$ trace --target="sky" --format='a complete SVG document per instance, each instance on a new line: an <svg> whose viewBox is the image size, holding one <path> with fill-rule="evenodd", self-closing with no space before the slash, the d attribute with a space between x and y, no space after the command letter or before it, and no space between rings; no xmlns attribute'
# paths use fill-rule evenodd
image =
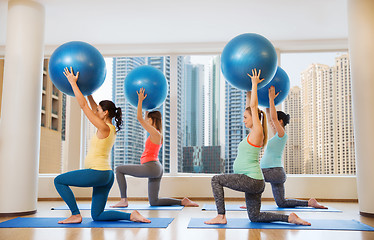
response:
<svg viewBox="0 0 374 240"><path fill-rule="evenodd" d="M335 65L335 57L339 56L346 53L338 52L321 52L317 53L285 53L281 54L281 58L280 61L282 69L288 74L290 81L290 87L297 86L301 86L300 73L307 69L310 65L314 63L325 64L331 67L331 66Z"/></svg>

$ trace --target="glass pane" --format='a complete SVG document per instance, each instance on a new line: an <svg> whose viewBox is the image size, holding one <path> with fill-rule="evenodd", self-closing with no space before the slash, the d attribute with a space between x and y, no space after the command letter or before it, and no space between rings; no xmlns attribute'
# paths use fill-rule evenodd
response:
<svg viewBox="0 0 374 240"><path fill-rule="evenodd" d="M289 137L284 154L284 166L287 174L335 174L352 175L356 174L355 161L355 155L351 87L350 64L348 53L324 52L320 53L281 53L281 66L288 73L291 83L290 93L282 105L282 109L291 115L290 124L286 127Z"/></svg>
<svg viewBox="0 0 374 240"><path fill-rule="evenodd" d="M181 136L178 140L178 172L189 173L220 173L224 172L224 158L223 149L221 145L223 133L221 123L222 106L220 101L222 96L221 90L220 57L216 55L202 56L195 55L193 56L178 56L178 67L180 70L178 76L178 92L181 97L181 101L178 105L178 117L181 121L178 125L178 137Z"/></svg>
<svg viewBox="0 0 374 240"><path fill-rule="evenodd" d="M65 128L66 106L66 95L59 91L53 84L48 73L48 67L49 59L44 59L43 66L42 98L41 113L40 146L39 169L39 173L43 174L56 173L62 173L62 150L65 143Z"/></svg>

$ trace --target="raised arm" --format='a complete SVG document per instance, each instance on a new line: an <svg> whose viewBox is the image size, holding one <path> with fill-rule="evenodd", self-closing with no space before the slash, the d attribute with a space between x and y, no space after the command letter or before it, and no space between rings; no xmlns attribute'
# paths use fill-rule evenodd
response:
<svg viewBox="0 0 374 240"><path fill-rule="evenodd" d="M138 98L137 115L137 119L143 128L150 134L150 138L153 143L160 144L162 139L162 134L154 127L150 124L143 118L142 111L142 104L143 100L148 96L145 94L145 90L146 89L142 88L138 91L137 90Z"/></svg>
<svg viewBox="0 0 374 240"><path fill-rule="evenodd" d="M274 123L271 118L270 113L270 108L266 108L266 113L267 117L268 127L269 125L271 129L273 134L277 133L276 132L276 129Z"/></svg>
<svg viewBox="0 0 374 240"><path fill-rule="evenodd" d="M246 108L250 107L251 97L251 91L247 91L246 94L246 104L245 108Z"/></svg>
<svg viewBox="0 0 374 240"><path fill-rule="evenodd" d="M94 100L92 95L90 95L86 98L88 98L92 111L95 113L97 112L97 105L95 101L96 100Z"/></svg>
<svg viewBox="0 0 374 240"><path fill-rule="evenodd" d="M257 85L265 79L260 79L261 70L260 69L257 75L257 69L253 69L255 70L252 70L252 75L248 74L248 75L251 79L252 85L252 91L250 100L250 104L253 125L251 133L249 139L253 144L260 146L262 146L263 142L263 138L264 138L262 125L258 115L258 108Z"/></svg>
<svg viewBox="0 0 374 240"><path fill-rule="evenodd" d="M275 93L275 87L273 86L272 85L269 89L269 99L270 117L274 127L273 131L277 132L279 137L283 137L285 132L283 128L278 120L277 113L275 106L274 99L278 96L279 92L277 93Z"/></svg>
<svg viewBox="0 0 374 240"><path fill-rule="evenodd" d="M68 80L71 85L72 88L75 96L81 108L88 119L98 130L97 134L99 138L105 138L109 136L110 130L109 126L101 119L97 116L95 114L93 110L89 107L87 102L85 98L79 88L77 84L77 81L79 76L79 72L78 71L76 75L74 75L72 67L70 67L70 72L67 66L64 70L64 74Z"/></svg>

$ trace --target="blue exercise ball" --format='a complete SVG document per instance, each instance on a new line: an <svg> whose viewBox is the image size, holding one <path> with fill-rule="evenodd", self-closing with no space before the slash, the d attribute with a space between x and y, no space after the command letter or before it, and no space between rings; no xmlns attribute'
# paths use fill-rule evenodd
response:
<svg viewBox="0 0 374 240"><path fill-rule="evenodd" d="M279 92L278 96L274 99L274 104L277 105L284 101L286 98L289 92L290 88L290 81L288 76L286 72L280 67L278 67L275 75L273 79L266 85L257 91L258 95L258 104L261 106L268 108L269 106L269 88L274 85L276 95Z"/></svg>
<svg viewBox="0 0 374 240"><path fill-rule="evenodd" d="M151 110L156 108L162 105L166 98L168 93L168 84L164 75L161 71L151 66L144 65L136 68L129 72L125 79L124 84L124 91L125 97L129 103L135 107L137 107L138 101L138 97L137 93L141 88L145 88L145 93L147 96L144 100L142 106L143 110Z"/></svg>
<svg viewBox="0 0 374 240"><path fill-rule="evenodd" d="M75 75L79 70L79 77L77 83L78 86L84 96L90 95L102 85L106 76L106 66L104 58L96 48L87 43L79 41L72 41L59 46L53 53L50 58L48 71L52 82L60 91L74 97L74 93L69 82L63 73L65 67L72 68Z"/></svg>
<svg viewBox="0 0 374 240"><path fill-rule="evenodd" d="M229 83L235 87L244 90L250 91L252 87L250 78L246 73L252 74L251 70L254 69L261 70L260 78L265 80L258 85L258 89L264 86L274 77L277 67L277 56L275 48L269 40L259 34L251 33L246 33L238 36L229 41L227 45L224 48L221 57L221 69L224 76Z"/></svg>

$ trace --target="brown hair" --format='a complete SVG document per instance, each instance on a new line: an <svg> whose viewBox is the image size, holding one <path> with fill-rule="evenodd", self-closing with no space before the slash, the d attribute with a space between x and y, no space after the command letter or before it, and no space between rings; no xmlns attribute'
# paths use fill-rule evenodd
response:
<svg viewBox="0 0 374 240"><path fill-rule="evenodd" d="M160 111L151 111L153 112L148 112L147 117L153 120L152 121L152 122L154 126L155 126L158 131L162 132L162 116Z"/></svg>
<svg viewBox="0 0 374 240"><path fill-rule="evenodd" d="M266 115L262 110L258 109L258 116L261 122L263 130L264 137L263 142L263 146L265 146L267 144L268 136L267 122ZM248 112L252 117L251 109L252 108L248 107L244 110L248 111Z"/></svg>

